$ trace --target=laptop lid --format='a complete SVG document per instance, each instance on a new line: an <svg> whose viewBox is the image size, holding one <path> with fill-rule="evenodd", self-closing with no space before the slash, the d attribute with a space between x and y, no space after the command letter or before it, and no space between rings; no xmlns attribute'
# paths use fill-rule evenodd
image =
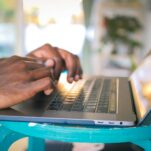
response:
<svg viewBox="0 0 151 151"><path fill-rule="evenodd" d="M147 56L142 63L130 77L130 82L132 90L136 112L138 120L138 124L142 123L150 113L151 109L151 69L150 71L151 65L151 55Z"/></svg>

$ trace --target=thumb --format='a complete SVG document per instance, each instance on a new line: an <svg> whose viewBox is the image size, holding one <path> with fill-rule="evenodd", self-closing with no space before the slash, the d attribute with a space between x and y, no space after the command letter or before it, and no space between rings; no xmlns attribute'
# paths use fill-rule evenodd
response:
<svg viewBox="0 0 151 151"><path fill-rule="evenodd" d="M50 88L51 84L52 84L52 80L48 77L44 77L46 78L43 78L39 80L38 80L28 83L28 86L25 88L26 90L27 91L33 96L37 93L41 91L43 91L49 88Z"/></svg>

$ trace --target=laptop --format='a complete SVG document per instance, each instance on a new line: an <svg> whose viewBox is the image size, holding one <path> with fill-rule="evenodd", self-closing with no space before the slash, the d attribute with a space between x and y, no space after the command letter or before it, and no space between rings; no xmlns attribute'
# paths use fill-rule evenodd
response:
<svg viewBox="0 0 151 151"><path fill-rule="evenodd" d="M65 81L66 77L60 78L56 89L50 96L46 96L42 93L38 94L31 99L7 109L0 110L0 120L17 121L24 121L44 123L70 124L79 125L86 125L109 126L124 126L144 125L151 124L151 69L150 71L151 63L151 55L147 56L143 62L134 72L130 77L111 77L97 76L87 77L77 82L70 84Z"/></svg>

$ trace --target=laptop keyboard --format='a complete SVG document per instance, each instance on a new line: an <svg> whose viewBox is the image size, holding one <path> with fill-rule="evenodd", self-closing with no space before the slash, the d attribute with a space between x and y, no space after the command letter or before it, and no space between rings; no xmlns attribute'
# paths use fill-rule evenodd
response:
<svg viewBox="0 0 151 151"><path fill-rule="evenodd" d="M56 92L54 92L53 96L52 96L50 104L48 108L50 110L58 110L87 112L106 113L116 113L116 104L117 100L116 89L117 84L116 83L116 79L97 79L80 80L73 85L70 90L65 90L67 89L63 86L60 86Z"/></svg>

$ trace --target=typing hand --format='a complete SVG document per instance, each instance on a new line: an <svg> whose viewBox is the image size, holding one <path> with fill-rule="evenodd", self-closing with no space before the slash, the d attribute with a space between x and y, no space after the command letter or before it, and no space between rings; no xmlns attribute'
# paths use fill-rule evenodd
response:
<svg viewBox="0 0 151 151"><path fill-rule="evenodd" d="M46 44L34 50L30 53L27 55L34 58L39 58L43 60L47 66L53 68L52 72L51 72L56 80L58 80L62 71L65 70L69 71L68 72L67 79L68 82L72 83L73 81L77 81L82 78L82 70L78 56L75 55L65 50L55 47L54 47L49 44Z"/></svg>
<svg viewBox="0 0 151 151"><path fill-rule="evenodd" d="M8 107L14 105L32 97L37 93L41 91L45 91L45 94L49 94L53 91L54 87L53 82L50 76L51 74L50 68L38 63L36 59L19 57L17 56L13 56L13 57L2 59L0 59L0 109ZM48 93L47 89L48 90L50 91Z"/></svg>

